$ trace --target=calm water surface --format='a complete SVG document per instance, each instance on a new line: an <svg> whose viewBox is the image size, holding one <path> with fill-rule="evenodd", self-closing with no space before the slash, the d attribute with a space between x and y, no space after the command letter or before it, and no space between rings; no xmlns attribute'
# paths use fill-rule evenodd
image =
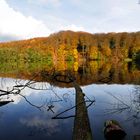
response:
<svg viewBox="0 0 140 140"><path fill-rule="evenodd" d="M14 100L14 102L9 103L0 107L0 139L5 140L17 139L40 140L54 140L58 139L71 140L73 135L74 119L73 117L65 119L52 119L52 117L65 110L74 106L75 104L75 88L62 88L50 86L50 84L43 82L39 82L34 84L33 88L43 88L46 90L35 90L27 87L20 92L24 97L20 95L14 95L12 94L0 97L0 100ZM103 126L105 121L110 119L114 119L119 121L127 133L126 139L133 139L134 135L140 135L140 118L139 114L140 106L140 102L138 102L140 95L140 86L136 85L124 84L126 85L112 84L109 85L105 84L92 84L87 86L81 86L86 96L85 98L93 100L95 99L95 103L92 104L88 109L88 111L92 133L94 139L104 139L103 130ZM7 78L1 78L1 88L10 90L9 84L12 87L18 80ZM75 110L74 108L60 115L63 117L74 115ZM20 84L25 83L28 81L19 80ZM48 106L53 105L53 107L49 110Z"/></svg>
<svg viewBox="0 0 140 140"><path fill-rule="evenodd" d="M14 76L2 76L0 79L0 97L0 140L19 140L23 139L32 140L55 140L59 139L64 140L71 140L73 135L74 123L75 107L75 89L71 85L67 86L61 83L60 84L56 83L55 84L48 82L36 82L32 81L13 78L5 78L8 77L16 77ZM98 140L104 140L104 135L103 131L104 123L107 120L113 119L118 121L127 133L126 140L133 140L135 135L140 135L140 92L139 77L140 71L136 69L135 71L128 69L118 69L115 73L115 68L109 70L110 66L105 72L103 69L99 68L97 72L93 70L91 74L91 69L83 67L82 72L80 67L79 72L75 76L80 84L82 89L85 94L85 101L94 101L88 108L88 113L93 139ZM98 83L98 78L103 76L107 77L109 76L116 81L106 84L103 82ZM15 93L12 94L5 91L11 91ZM91 102L86 102L87 107ZM58 116L55 120L51 118ZM57 115L64 111L66 111L59 115ZM24 77L24 79L30 79L25 77ZM105 81L109 81L108 80L104 78ZM6 101L11 101L9 103ZM80 74L79 78L78 74ZM129 81L128 83L125 81Z"/></svg>

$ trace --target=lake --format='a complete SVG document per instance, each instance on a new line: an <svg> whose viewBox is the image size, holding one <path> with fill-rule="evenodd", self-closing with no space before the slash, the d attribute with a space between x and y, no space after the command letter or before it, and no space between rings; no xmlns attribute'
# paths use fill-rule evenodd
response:
<svg viewBox="0 0 140 140"><path fill-rule="evenodd" d="M103 63L92 61L89 64L85 63L80 65L74 64L68 67L63 67L58 64L57 67L45 66L48 68L35 67L31 66L26 67L10 66L1 66L0 81L0 131L0 140L7 140L23 139L32 140L55 140L59 139L64 140L71 140L75 133L76 122L75 119L77 115L76 110L78 108L76 91L71 80L72 78L80 86L84 95L84 101L87 111L87 116L89 119L89 125L92 135L92 139L97 140L105 140L103 131L105 120L117 120L121 125L127 134L125 138L127 140L133 140L135 136L140 135L140 71L139 67L131 62L127 63L127 62L113 64L105 62Z"/></svg>

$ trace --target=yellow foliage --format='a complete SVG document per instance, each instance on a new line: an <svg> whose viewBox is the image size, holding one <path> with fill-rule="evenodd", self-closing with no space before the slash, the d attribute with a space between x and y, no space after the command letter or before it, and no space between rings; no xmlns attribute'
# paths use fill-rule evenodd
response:
<svg viewBox="0 0 140 140"><path fill-rule="evenodd" d="M74 71L78 71L78 64L79 66L78 62L74 62Z"/></svg>
<svg viewBox="0 0 140 140"><path fill-rule="evenodd" d="M77 49L74 49L73 52L74 58L78 59L76 58L78 58L78 53Z"/></svg>

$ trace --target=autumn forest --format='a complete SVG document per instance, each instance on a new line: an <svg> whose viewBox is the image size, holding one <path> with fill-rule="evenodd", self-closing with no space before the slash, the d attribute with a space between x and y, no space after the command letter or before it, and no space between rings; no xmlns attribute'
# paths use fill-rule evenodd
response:
<svg viewBox="0 0 140 140"><path fill-rule="evenodd" d="M54 65L57 61L72 61L77 62L81 60L82 59L87 60L91 60L120 61L125 60L129 61L136 60L140 59L140 32L130 33L123 32L123 33L92 34L84 32L62 31L61 32L55 33L49 36L49 37L38 38L28 39L30 40L14 41L10 42L0 43L0 61L13 61L36 62L38 61L47 62L51 61Z"/></svg>

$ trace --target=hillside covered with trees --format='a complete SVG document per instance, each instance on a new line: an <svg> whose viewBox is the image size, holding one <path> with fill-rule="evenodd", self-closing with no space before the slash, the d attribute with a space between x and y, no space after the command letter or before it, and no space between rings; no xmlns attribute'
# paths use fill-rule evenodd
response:
<svg viewBox="0 0 140 140"><path fill-rule="evenodd" d="M92 34L84 32L62 31L61 32L55 33L49 36L50 37L39 38L35 38L27 40L18 41L14 41L10 42L0 43L0 61L21 61L27 62L44 61L51 61L55 64L58 61L79 61L80 59L91 60L104 60L109 61L114 60L118 61L123 60L138 60L140 57L140 32L130 33L123 32L123 33Z"/></svg>

